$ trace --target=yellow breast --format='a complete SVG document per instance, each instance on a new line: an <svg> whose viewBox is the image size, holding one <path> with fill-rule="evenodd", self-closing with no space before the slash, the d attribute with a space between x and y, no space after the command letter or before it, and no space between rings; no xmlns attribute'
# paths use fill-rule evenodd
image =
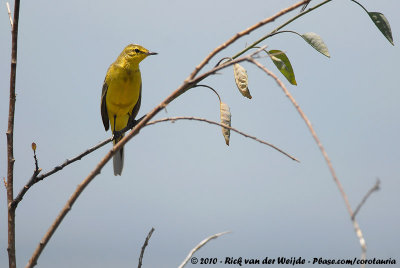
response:
<svg viewBox="0 0 400 268"><path fill-rule="evenodd" d="M127 70L123 68L116 68L110 67L107 77L106 81L108 86L106 98L106 102L107 110L112 128L113 130L114 118L115 116L117 118L115 130L119 130L123 128L127 125L130 115L139 98L141 86L141 75L139 69L133 70Z"/></svg>

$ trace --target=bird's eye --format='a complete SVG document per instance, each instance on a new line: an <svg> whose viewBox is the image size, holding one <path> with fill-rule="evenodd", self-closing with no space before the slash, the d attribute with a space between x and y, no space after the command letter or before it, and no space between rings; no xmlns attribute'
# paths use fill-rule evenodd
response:
<svg viewBox="0 0 400 268"><path fill-rule="evenodd" d="M135 52L138 53L141 51L139 49L135 49Z"/></svg>

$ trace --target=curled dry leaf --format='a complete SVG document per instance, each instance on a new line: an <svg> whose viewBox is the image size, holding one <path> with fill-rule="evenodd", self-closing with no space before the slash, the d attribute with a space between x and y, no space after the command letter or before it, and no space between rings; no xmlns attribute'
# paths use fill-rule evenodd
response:
<svg viewBox="0 0 400 268"><path fill-rule="evenodd" d="M247 72L244 67L243 67L239 64L234 64L233 68L234 70L234 72L235 82L241 94L246 97L250 99L253 97L250 94L248 87L248 77Z"/></svg>
<svg viewBox="0 0 400 268"><path fill-rule="evenodd" d="M231 115L229 106L226 103L220 102L220 114L221 124L228 125L226 126L231 126ZM225 139L227 145L229 146L230 136L230 129L222 127L222 132Z"/></svg>

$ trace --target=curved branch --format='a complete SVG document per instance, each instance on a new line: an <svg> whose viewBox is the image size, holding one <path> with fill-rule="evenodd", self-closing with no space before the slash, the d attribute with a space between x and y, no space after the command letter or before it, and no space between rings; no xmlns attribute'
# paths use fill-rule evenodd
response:
<svg viewBox="0 0 400 268"><path fill-rule="evenodd" d="M363 205L364 205L366 201L369 197L374 191L378 191L380 188L380 181L378 178L374 186L368 191L359 204L354 211L352 217L352 219L354 219L360 210Z"/></svg>
<svg viewBox="0 0 400 268"><path fill-rule="evenodd" d="M232 57L234 59L240 56L246 52L250 49L257 45L261 42L273 35L278 31L297 19L302 16L303 16L308 13L323 5L324 5L332 1L333 0L327 0L323 2L311 8L310 8L306 11L302 12L290 19L288 21L281 25L276 28L268 34L262 37L249 46L242 50ZM309 0L305 0L307 1L304 1L300 4L308 4L309 2Z"/></svg>
<svg viewBox="0 0 400 268"><path fill-rule="evenodd" d="M350 205L348 198L340 181L337 176L330 159L326 151L318 137L310 121L298 104L294 98L280 79L276 75L254 59L249 60L270 76L275 79L275 81L292 103L308 127L310 132L318 146L328 166L333 179L337 186L341 194L353 224L356 234L359 239L360 244L362 251L362 256L365 260L366 244L362 232L357 222L353 217L353 211Z"/></svg>
<svg viewBox="0 0 400 268"><path fill-rule="evenodd" d="M245 35L246 35L266 24L271 22L285 14L301 6L310 0L303 0L291 6L280 11L274 15L261 21L246 29L238 33L224 43L219 46L210 53L194 70L189 77L189 80L193 79L206 64L218 53ZM234 59L246 52L250 47L239 54L234 57ZM305 14L306 12L300 13Z"/></svg>
<svg viewBox="0 0 400 268"><path fill-rule="evenodd" d="M219 102L221 102L221 98L217 91L210 86L206 85L198 84L194 86L193 87L193 88L198 87L204 87L209 89L213 91L217 96L219 100Z"/></svg>
<svg viewBox="0 0 400 268"><path fill-rule="evenodd" d="M215 239L225 234L230 233L230 231L228 231L224 232L218 233L208 237L200 242L196 247L191 250L185 259L178 268L183 268L196 251L197 251L207 243L211 240L214 239Z"/></svg>
<svg viewBox="0 0 400 268"><path fill-rule="evenodd" d="M80 154L70 159L65 160L65 162L60 165L56 166L51 170L39 176L38 176L42 169L37 168L34 172L32 176L25 186L22 188L17 196L12 202L12 203L9 205L15 209L22 200L27 191L35 184L49 176L61 170L65 167L81 159L92 152L111 142L112 142L113 138L109 138L90 148L86 150Z"/></svg>
<svg viewBox="0 0 400 268"><path fill-rule="evenodd" d="M138 268L141 268L142 267L142 263L145 249L147 247L149 239L151 238L152 234L153 233L155 229L153 227L148 234L142 247L140 255L138 264Z"/></svg>
<svg viewBox="0 0 400 268"><path fill-rule="evenodd" d="M298 159L285 152L272 144L265 141L261 140L254 136L252 136L236 129L227 125L223 124L217 122L202 118L192 117L173 117L171 118L165 118L157 120L152 121L147 123L146 126L153 125L162 122L172 121L172 122L180 120L188 120L205 122L211 124L219 126L225 128L229 129L243 136L254 140L258 142L268 146L274 149L295 161L300 162Z"/></svg>

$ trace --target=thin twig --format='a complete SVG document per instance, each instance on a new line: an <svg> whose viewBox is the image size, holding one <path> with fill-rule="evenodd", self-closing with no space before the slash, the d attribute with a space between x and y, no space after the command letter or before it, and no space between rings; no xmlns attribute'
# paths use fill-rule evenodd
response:
<svg viewBox="0 0 400 268"><path fill-rule="evenodd" d="M224 60L232 60L232 58L230 57L224 57L220 59L214 67L216 67L221 64Z"/></svg>
<svg viewBox="0 0 400 268"><path fill-rule="evenodd" d="M378 178L374 186L368 191L354 211L352 217L353 225L355 229L357 236L359 237L360 243L362 246L362 250L361 259L365 260L366 258L366 250L367 250L365 241L362 235L362 233L356 221L355 222L355 218L361 208L369 197L374 191L378 191L380 188L380 181ZM365 267L365 263L364 263L360 266L363 268Z"/></svg>
<svg viewBox="0 0 400 268"><path fill-rule="evenodd" d="M311 0L309 0L306 4L305 3L303 7L302 7L300 12L303 12L307 7Z"/></svg>
<svg viewBox="0 0 400 268"><path fill-rule="evenodd" d="M10 22L11 28L12 30L13 28L13 23L10 7L9 2L6 2L7 9Z"/></svg>
<svg viewBox="0 0 400 268"><path fill-rule="evenodd" d="M380 181L378 178L374 186L368 191L359 204L354 211L352 217L352 219L354 219L358 213L361 208L369 197L374 191L378 191L380 188Z"/></svg>
<svg viewBox="0 0 400 268"><path fill-rule="evenodd" d="M65 160L65 162L60 165L55 167L51 170L37 177L37 181L40 181L49 176L61 170L65 167L79 160L80 160L87 155L96 150L111 142L112 142L113 138L109 138L92 147L86 150L75 157L70 159Z"/></svg>
<svg viewBox="0 0 400 268"><path fill-rule="evenodd" d="M211 124L226 128L231 130L243 136L254 140L258 142L268 146L274 149L295 161L300 162L298 159L285 152L272 144L265 141L261 140L254 136L252 136L236 129L227 125L223 124L217 122L202 118L192 117L174 117L170 118L165 118L149 122L146 126L156 124L161 122L172 121L172 122L180 120L189 120L205 122Z"/></svg>
<svg viewBox="0 0 400 268"><path fill-rule="evenodd" d="M36 148L37 146L35 142L32 142L32 147L31 145L34 154L35 170L38 170L39 169L37 156L36 153Z"/></svg>
<svg viewBox="0 0 400 268"><path fill-rule="evenodd" d="M149 239L151 238L151 236L155 229L153 227L148 234L142 247L139 259L138 268L141 268L142 267L142 263L145 249L147 247Z"/></svg>
<svg viewBox="0 0 400 268"><path fill-rule="evenodd" d="M273 30L268 34L260 38L254 42L249 46L242 50L232 57L234 59L240 56L245 53L250 49L251 49L257 45L261 42L268 38L272 36L278 31L297 19L314 10L320 7L321 6L326 4L332 1L333 0L327 0L305 11L298 14L284 23ZM304 1L303 3L307 2L308 1Z"/></svg>
<svg viewBox="0 0 400 268"><path fill-rule="evenodd" d="M80 160L87 155L94 151L111 142L113 138L109 138L90 148L81 153L73 158L65 160L65 162L60 165L56 166L51 170L39 176L38 176L40 173L42 169L36 169L33 174L29 181L26 184L20 191L16 198L12 201L11 206L15 208L17 207L20 201L22 201L23 197L32 186L45 178L61 170L65 167L75 162L76 161Z"/></svg>
<svg viewBox="0 0 400 268"><path fill-rule="evenodd" d="M208 237L199 243L196 247L192 249L184 260L178 268L183 268L187 263L196 251L197 251L207 243L211 240L214 239L215 239L225 234L230 233L230 231L228 231L224 232L218 233Z"/></svg>
<svg viewBox="0 0 400 268"><path fill-rule="evenodd" d="M221 102L221 98L217 91L213 88L212 87L207 85L198 84L194 86L193 87L193 88L198 87L205 87L213 91L217 96L219 100L219 102Z"/></svg>
<svg viewBox="0 0 400 268"><path fill-rule="evenodd" d="M233 43L237 40L245 35L249 34L253 31L268 23L269 23L289 12L301 6L309 1L310 0L303 0L291 6L280 11L274 15L261 21L242 31L236 34L231 38L221 45L219 46L210 53L195 69L191 74L188 79L190 80L194 78L205 65L218 53ZM240 53L243 54L244 52ZM238 56L234 57L237 58Z"/></svg>
<svg viewBox="0 0 400 268"><path fill-rule="evenodd" d="M254 59L249 59L253 63L267 74L273 78L289 99L292 103L306 124L310 131L310 132L318 146L329 168L331 174L340 192L345 203L345 205L352 220L355 231L360 243L362 251L362 255L365 260L366 247L366 243L361 230L356 220L352 218L353 212L351 207L347 196L342 185L337 176L330 159L326 151L318 137L310 121L298 104L294 98L280 79L276 75Z"/></svg>
<svg viewBox="0 0 400 268"><path fill-rule="evenodd" d="M11 202L10 207L14 209L15 210L19 203L23 198L25 194L29 189L31 186L37 182L37 176L41 171L42 170L41 168L34 170L33 174L28 182L20 191L16 198Z"/></svg>
<svg viewBox="0 0 400 268"><path fill-rule="evenodd" d="M7 192L8 214L8 247L7 247L9 262L9 268L16 268L15 236L15 209L9 205L13 200L13 186L14 164L15 161L13 151L14 125L15 107L16 95L15 91L16 75L17 57L18 27L20 3L20 0L15 0L14 9L14 17L12 29L11 61L10 76L10 86L9 107L8 126L6 134L7 138Z"/></svg>

